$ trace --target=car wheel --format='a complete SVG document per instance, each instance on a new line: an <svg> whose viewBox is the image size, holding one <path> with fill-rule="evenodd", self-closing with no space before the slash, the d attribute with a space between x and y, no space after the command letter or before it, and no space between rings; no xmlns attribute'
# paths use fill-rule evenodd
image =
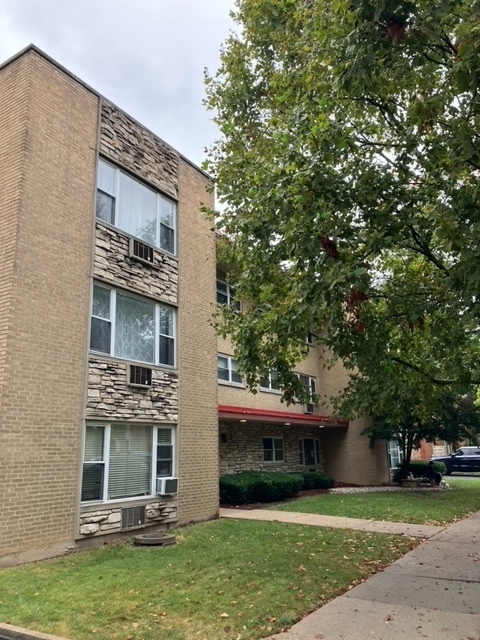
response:
<svg viewBox="0 0 480 640"><path fill-rule="evenodd" d="M445 465L446 470L445 471L445 475L450 475L452 474L452 470L448 464L444 463Z"/></svg>

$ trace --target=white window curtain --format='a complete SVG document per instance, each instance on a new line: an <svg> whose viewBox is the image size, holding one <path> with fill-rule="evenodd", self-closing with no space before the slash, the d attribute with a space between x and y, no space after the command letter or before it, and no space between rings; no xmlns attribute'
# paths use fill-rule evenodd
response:
<svg viewBox="0 0 480 640"><path fill-rule="evenodd" d="M123 173L120 173L119 192L119 202L117 214L117 226L143 241L154 245L158 244L157 239L157 225L156 221L157 217L156 211L157 203L157 198L155 192L142 185Z"/></svg>
<svg viewBox="0 0 480 640"><path fill-rule="evenodd" d="M155 309L154 304L117 292L116 299L115 356L143 362L154 362L155 336Z"/></svg>

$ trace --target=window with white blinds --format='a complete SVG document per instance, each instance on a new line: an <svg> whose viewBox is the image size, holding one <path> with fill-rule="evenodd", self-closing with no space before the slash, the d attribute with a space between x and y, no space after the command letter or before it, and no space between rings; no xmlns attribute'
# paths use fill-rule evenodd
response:
<svg viewBox="0 0 480 640"><path fill-rule="evenodd" d="M116 425L111 430L109 460L108 491L107 495L109 500L132 497L150 495L151 491L152 438L152 428L147 426L127 425Z"/></svg>
<svg viewBox="0 0 480 640"><path fill-rule="evenodd" d="M150 425L124 424L108 424L96 425L86 425L82 491L82 501L108 501L154 495L157 477L174 475L174 431L172 427L157 428Z"/></svg>

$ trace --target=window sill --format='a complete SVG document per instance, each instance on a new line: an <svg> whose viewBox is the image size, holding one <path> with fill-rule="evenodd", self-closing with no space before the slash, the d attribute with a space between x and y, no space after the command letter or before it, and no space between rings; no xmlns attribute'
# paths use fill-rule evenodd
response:
<svg viewBox="0 0 480 640"><path fill-rule="evenodd" d="M158 370L168 371L178 373L178 367L162 364L154 364L146 362L138 361L133 361L130 359L117 357L101 352L93 351L89 351L89 358L94 358L103 359L114 362L132 364L146 367Z"/></svg>
<svg viewBox="0 0 480 640"><path fill-rule="evenodd" d="M241 383L232 382L220 380L217 379L218 384L220 385L238 388L241 389L245 389L245 385Z"/></svg>
<svg viewBox="0 0 480 640"><path fill-rule="evenodd" d="M124 503L130 507L135 506L143 506L149 503L167 498L177 499L178 494L163 496L156 494L151 494L153 495L139 497L125 498L109 500L105 501L99 500L88 502L81 502L80 507L80 512L83 513L90 511L93 509L109 508L111 506L120 506Z"/></svg>
<svg viewBox="0 0 480 640"><path fill-rule="evenodd" d="M259 391L263 393L267 393L272 394L277 396L281 396L282 395L282 391L274 389L270 389L261 387L259 387Z"/></svg>

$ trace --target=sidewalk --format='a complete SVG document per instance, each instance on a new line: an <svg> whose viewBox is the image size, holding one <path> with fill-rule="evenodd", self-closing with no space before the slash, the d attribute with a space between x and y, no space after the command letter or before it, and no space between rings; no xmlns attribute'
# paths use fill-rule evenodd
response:
<svg viewBox="0 0 480 640"><path fill-rule="evenodd" d="M221 517L243 518L352 529L409 535L427 538L421 545L386 569L328 603L293 626L288 632L273 636L271 640L405 640L423 639L442 640L480 640L480 511L466 519L445 528L422 525L413 525L274 511L220 509Z"/></svg>

